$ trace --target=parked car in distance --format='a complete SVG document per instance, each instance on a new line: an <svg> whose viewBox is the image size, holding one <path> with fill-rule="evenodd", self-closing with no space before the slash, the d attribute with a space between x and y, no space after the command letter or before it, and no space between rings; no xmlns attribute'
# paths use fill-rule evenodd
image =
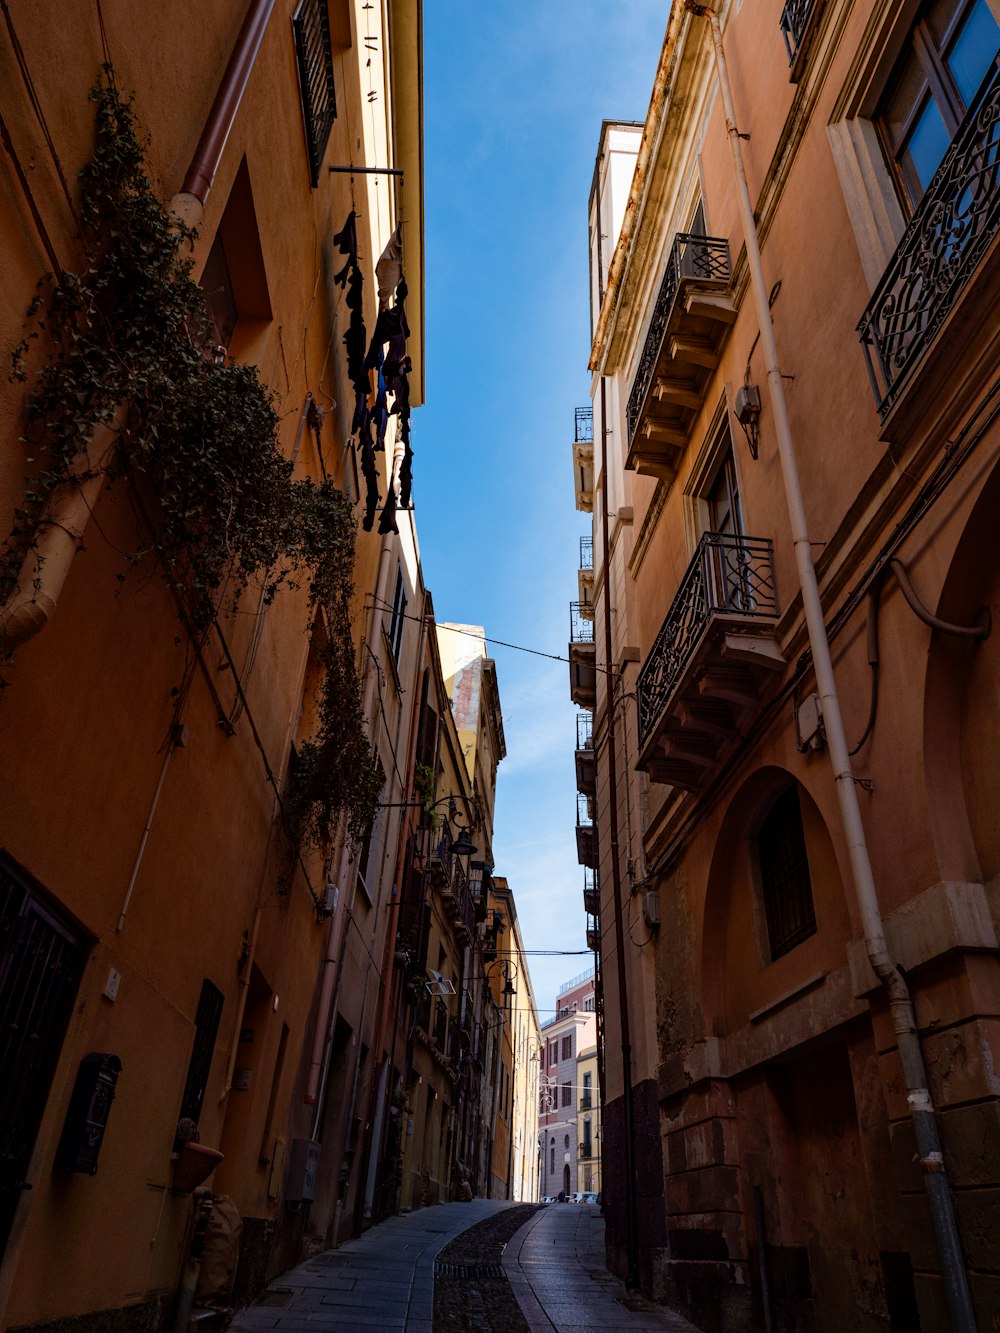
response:
<svg viewBox="0 0 1000 1333"><path fill-rule="evenodd" d="M599 1204L600 1200L599 1194L595 1192L584 1192L581 1197L581 1201L586 1203Z"/></svg>
<svg viewBox="0 0 1000 1333"><path fill-rule="evenodd" d="M557 1201L555 1196L544 1196L541 1201L542 1204L550 1204Z"/></svg>

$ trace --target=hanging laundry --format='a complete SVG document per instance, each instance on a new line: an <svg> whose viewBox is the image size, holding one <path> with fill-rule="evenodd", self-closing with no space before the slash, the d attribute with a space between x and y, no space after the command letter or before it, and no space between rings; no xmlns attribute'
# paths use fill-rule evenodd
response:
<svg viewBox="0 0 1000 1333"><path fill-rule="evenodd" d="M350 313L349 325L343 339L347 353L348 373L355 395L355 403L351 429L361 456L361 468L366 484L366 508L362 526L367 532L372 529L379 499L378 472L374 455L375 445L372 439L372 407L369 403L370 385L365 347L366 339L363 311L363 275L358 261L357 248L356 214L352 209L343 227L332 239L337 252L346 257L346 263L334 276L335 284L345 289L345 302ZM379 430L379 448L383 447L385 428ZM380 397L377 390L374 401L376 409ZM385 390L383 383L380 392L384 400Z"/></svg>

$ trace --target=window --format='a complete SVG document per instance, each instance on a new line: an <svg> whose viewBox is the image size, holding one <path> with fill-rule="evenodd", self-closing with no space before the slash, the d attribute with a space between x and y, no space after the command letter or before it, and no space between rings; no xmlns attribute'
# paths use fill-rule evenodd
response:
<svg viewBox="0 0 1000 1333"><path fill-rule="evenodd" d="M1000 30L985 0L935 0L924 6L908 37L879 109L876 121L905 211L911 211L920 200L994 60L1000 40Z"/></svg>
<svg viewBox="0 0 1000 1333"><path fill-rule="evenodd" d="M764 818L756 837L756 845L770 956L772 961L787 953L817 930L798 788L793 785L779 795Z"/></svg>
<svg viewBox="0 0 1000 1333"><path fill-rule="evenodd" d="M245 157L237 172L217 231L200 277L200 283L219 347L225 351L249 351L249 344L272 315L265 269L248 166Z"/></svg>
<svg viewBox="0 0 1000 1333"><path fill-rule="evenodd" d="M893 257L911 214L997 50L1000 33L987 0L939 0L921 5L890 0L874 8L846 80L829 115L828 135L869 288L876 289ZM907 29L907 18L916 12L917 21Z"/></svg>
<svg viewBox="0 0 1000 1333"><path fill-rule="evenodd" d="M572 1046L572 1034L564 1036L562 1040L562 1059L567 1059L571 1058L573 1053Z"/></svg>
<svg viewBox="0 0 1000 1333"><path fill-rule="evenodd" d="M549 1054L549 1062L550 1068L558 1063L558 1041L553 1041L550 1047Z"/></svg>
<svg viewBox="0 0 1000 1333"><path fill-rule="evenodd" d="M292 19L311 184L313 188L317 188L320 171L336 112L331 35L327 0L302 0Z"/></svg>
<svg viewBox="0 0 1000 1333"><path fill-rule="evenodd" d="M84 939L19 869L0 852L0 1030L3 1034L4 1076L0 1083L0 1123L3 1133L3 1155L0 1159L0 1254L4 1248L52 1085L89 949Z"/></svg>
<svg viewBox="0 0 1000 1333"><path fill-rule="evenodd" d="M554 1146L550 1148L550 1174L554 1176L555 1170L555 1150Z"/></svg>
<svg viewBox="0 0 1000 1333"><path fill-rule="evenodd" d="M397 575L393 597L391 615L388 636L393 660L398 665L400 660L401 648L407 601L405 591L402 566L397 568Z"/></svg>
<svg viewBox="0 0 1000 1333"><path fill-rule="evenodd" d="M569 1106L571 1099L572 1085L568 1083L562 1084L562 1097L561 1102L562 1106Z"/></svg>
<svg viewBox="0 0 1000 1333"><path fill-rule="evenodd" d="M744 530L740 505L739 490L731 439L727 425L724 429L727 437L727 447L706 495L710 530L717 533L741 536Z"/></svg>
<svg viewBox="0 0 1000 1333"><path fill-rule="evenodd" d="M583 1079L582 1101L581 1103L582 1109L589 1109L592 1104L592 1076L590 1072L584 1072Z"/></svg>
<svg viewBox="0 0 1000 1333"><path fill-rule="evenodd" d="M583 1123L583 1134L582 1157L587 1158L592 1157L592 1143L591 1120L587 1117Z"/></svg>
<svg viewBox="0 0 1000 1333"><path fill-rule="evenodd" d="M586 998L584 1002L584 1009L588 1012L593 1012L595 1007L594 996L592 995Z"/></svg>
<svg viewBox="0 0 1000 1333"><path fill-rule="evenodd" d="M179 1117L198 1122L204 1098L224 1001L223 993L211 982L206 979L202 985L198 1006L195 1017L195 1036Z"/></svg>

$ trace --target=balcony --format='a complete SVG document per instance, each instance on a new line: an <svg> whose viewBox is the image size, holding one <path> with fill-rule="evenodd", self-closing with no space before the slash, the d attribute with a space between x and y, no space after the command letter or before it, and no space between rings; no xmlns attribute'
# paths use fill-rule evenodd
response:
<svg viewBox="0 0 1000 1333"><path fill-rule="evenodd" d="M578 793L577 800L576 838L579 864L595 870L597 864L597 833L593 820L590 807L590 798Z"/></svg>
<svg viewBox="0 0 1000 1333"><path fill-rule="evenodd" d="M593 603L594 585L593 562L593 536L582 536L580 540L580 548L578 574L579 595L582 614L587 618L593 619Z"/></svg>
<svg viewBox="0 0 1000 1333"><path fill-rule="evenodd" d="M790 82L798 83L806 55L818 25L818 21L826 0L786 0L779 22L779 26L784 40L790 68Z"/></svg>
<svg viewBox="0 0 1000 1333"><path fill-rule="evenodd" d="M593 407L575 408L573 455L575 496L576 508L584 512L591 512L593 504Z"/></svg>
<svg viewBox="0 0 1000 1333"><path fill-rule="evenodd" d="M597 917L600 913L600 897L598 883L597 871L593 869L585 869L584 889L583 893L585 910L587 914Z"/></svg>
<svg viewBox="0 0 1000 1333"><path fill-rule="evenodd" d="M629 449L625 466L642 473L673 481L681 452L686 447L693 422L703 405L710 379L719 362L721 349L737 313L728 291L731 273L728 243L723 239L680 233L675 236L628 401L627 414Z"/></svg>
<svg viewBox="0 0 1000 1333"><path fill-rule="evenodd" d="M718 770L786 665L774 639L778 613L771 542L732 534L706 533L700 542L637 681L640 753L637 767L646 771L652 780L688 790L698 790Z"/></svg>
<svg viewBox="0 0 1000 1333"><path fill-rule="evenodd" d="M579 708L594 709L596 702L596 666L593 622L580 612L581 603L570 603L570 636L569 649L570 695L572 700Z"/></svg>
<svg viewBox="0 0 1000 1333"><path fill-rule="evenodd" d="M577 786L579 792L592 796L596 793L596 768L592 737L593 719L590 713L584 712L577 715L577 732L575 758Z"/></svg>
<svg viewBox="0 0 1000 1333"><path fill-rule="evenodd" d="M467 877L457 857L451 857L451 876L441 884L441 896L446 916L455 929L462 943L469 946L474 938L476 919L474 902Z"/></svg>
<svg viewBox="0 0 1000 1333"><path fill-rule="evenodd" d="M596 953L600 951L600 930L597 928L588 928L586 932L586 947Z"/></svg>
<svg viewBox="0 0 1000 1333"><path fill-rule="evenodd" d="M879 414L886 427L883 437L891 442L906 435L911 426L980 353L989 330L995 327L996 282L1000 273L1000 255L994 242L1000 229L1000 69L994 64L904 233L858 327Z"/></svg>
<svg viewBox="0 0 1000 1333"><path fill-rule="evenodd" d="M437 843L432 847L428 857L428 863L432 885L436 888L443 889L450 886L452 876L453 858L449 848L449 837L441 837Z"/></svg>

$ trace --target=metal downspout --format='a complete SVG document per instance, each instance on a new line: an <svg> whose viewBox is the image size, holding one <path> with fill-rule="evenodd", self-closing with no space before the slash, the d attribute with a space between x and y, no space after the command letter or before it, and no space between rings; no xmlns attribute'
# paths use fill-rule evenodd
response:
<svg viewBox="0 0 1000 1333"><path fill-rule="evenodd" d="M169 212L188 227L197 227L200 223L225 147L239 108L274 5L274 0L251 0L234 47L180 191L172 199Z"/></svg>
<svg viewBox="0 0 1000 1333"><path fill-rule="evenodd" d="M871 965L887 993L908 1092L908 1099L954 1333L975 1333L976 1327L969 1286L909 986L888 951L842 718L811 547L752 204L746 177L718 15L701 5L685 0L688 11L709 19L733 163L751 281L760 330L783 479L807 626L843 829L849 853L856 898L865 933L865 943Z"/></svg>

